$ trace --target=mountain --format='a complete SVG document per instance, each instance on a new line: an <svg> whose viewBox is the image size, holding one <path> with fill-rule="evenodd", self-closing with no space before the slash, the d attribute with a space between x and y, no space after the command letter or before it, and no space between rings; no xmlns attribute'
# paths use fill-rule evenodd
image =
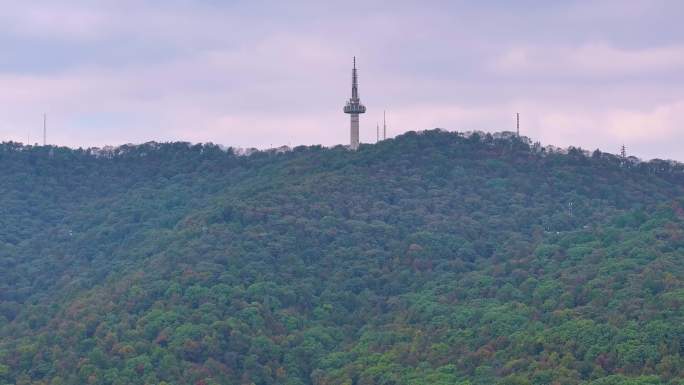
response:
<svg viewBox="0 0 684 385"><path fill-rule="evenodd" d="M545 148L515 136L480 134L465 135L434 130L404 135L350 152L346 148L299 147L286 151L239 152L217 146L180 143L130 145L102 151L0 144L0 384L286 384L290 385L451 384L558 384L631 385L684 384L684 166L660 160L641 162L605 153Z"/></svg>

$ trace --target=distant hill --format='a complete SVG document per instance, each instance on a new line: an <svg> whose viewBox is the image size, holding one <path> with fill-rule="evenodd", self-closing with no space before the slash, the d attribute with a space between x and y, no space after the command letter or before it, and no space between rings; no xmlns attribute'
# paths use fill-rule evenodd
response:
<svg viewBox="0 0 684 385"><path fill-rule="evenodd" d="M454 384L558 384L627 385L684 384L684 166L668 161L641 162L605 153L548 149L511 135L462 135L435 130L405 135L358 149L306 147L274 151L238 151L207 145L153 143L93 151L0 143L0 384L285 384L289 385Z"/></svg>

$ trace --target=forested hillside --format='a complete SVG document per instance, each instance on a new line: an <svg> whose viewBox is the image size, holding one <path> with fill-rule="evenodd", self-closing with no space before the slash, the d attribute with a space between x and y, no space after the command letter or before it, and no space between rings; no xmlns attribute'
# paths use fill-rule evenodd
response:
<svg viewBox="0 0 684 385"><path fill-rule="evenodd" d="M549 152L522 139L435 132L411 133L351 152L343 148L299 147L287 152L263 151L242 157L213 145L149 144L99 151L0 144L0 384L251 384L324 385L515 384L684 385L684 167L663 161L640 162L598 152Z"/></svg>

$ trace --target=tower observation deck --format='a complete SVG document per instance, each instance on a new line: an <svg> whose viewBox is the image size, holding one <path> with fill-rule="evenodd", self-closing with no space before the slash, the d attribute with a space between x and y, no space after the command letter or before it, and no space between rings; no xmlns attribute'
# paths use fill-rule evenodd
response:
<svg viewBox="0 0 684 385"><path fill-rule="evenodd" d="M353 60L352 81L352 94L350 99L349 99L344 107L344 113L350 114L351 121L350 134L350 148L355 151L359 146L359 114L362 114L366 112L366 107L362 104L361 104L358 92L358 84L357 71L355 63L355 56Z"/></svg>

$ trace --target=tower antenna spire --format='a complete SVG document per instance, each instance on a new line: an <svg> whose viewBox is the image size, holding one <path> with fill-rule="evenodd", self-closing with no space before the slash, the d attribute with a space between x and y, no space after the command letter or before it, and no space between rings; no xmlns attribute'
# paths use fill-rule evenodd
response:
<svg viewBox="0 0 684 385"><path fill-rule="evenodd" d="M520 114L518 113L516 113L516 133L517 137L520 137Z"/></svg>
<svg viewBox="0 0 684 385"><path fill-rule="evenodd" d="M355 151L359 146L359 114L362 114L366 112L366 108L360 101L358 90L358 79L356 65L356 60L354 55L353 59L352 80L352 93L351 97L347 102L343 109L344 113L350 114L350 118L351 122L350 127L350 148Z"/></svg>

